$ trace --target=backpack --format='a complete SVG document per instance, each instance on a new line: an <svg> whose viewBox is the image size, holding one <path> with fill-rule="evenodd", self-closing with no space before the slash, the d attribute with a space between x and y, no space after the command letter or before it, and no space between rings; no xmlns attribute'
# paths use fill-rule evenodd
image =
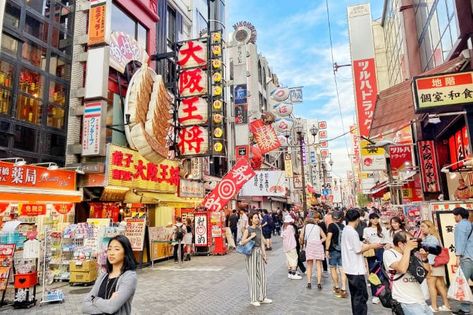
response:
<svg viewBox="0 0 473 315"><path fill-rule="evenodd" d="M338 230L338 238L337 242L338 241L336 245L334 243L333 248L337 251L341 251L341 244L343 228L341 230L338 224L336 223L334 223Z"/></svg>
<svg viewBox="0 0 473 315"><path fill-rule="evenodd" d="M182 241L184 237L185 232L183 228L183 225L178 226L177 224L176 226L176 230L175 234L177 242L178 241Z"/></svg>

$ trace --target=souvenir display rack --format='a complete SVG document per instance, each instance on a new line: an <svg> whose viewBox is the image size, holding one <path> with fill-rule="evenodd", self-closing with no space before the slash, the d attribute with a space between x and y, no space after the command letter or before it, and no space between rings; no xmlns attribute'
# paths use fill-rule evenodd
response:
<svg viewBox="0 0 473 315"><path fill-rule="evenodd" d="M45 237L43 243L43 249L42 272L42 297L40 305L47 303L58 302L64 302L64 295L61 289L52 290L48 289L49 285L54 281L54 277L55 269L51 270L49 266L58 264L52 259L57 258L58 254L54 253L57 249L61 250L61 241L62 237L60 232L52 232L48 230L45 233ZM57 248L54 250L52 249Z"/></svg>

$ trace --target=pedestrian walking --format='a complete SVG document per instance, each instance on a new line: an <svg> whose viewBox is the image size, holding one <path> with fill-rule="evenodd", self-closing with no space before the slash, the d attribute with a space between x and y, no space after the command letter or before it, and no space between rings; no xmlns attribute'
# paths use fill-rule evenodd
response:
<svg viewBox="0 0 473 315"><path fill-rule="evenodd" d="M246 229L248 226L248 219L247 210L245 209L241 209L240 212L240 214L237 226L237 243L242 239L243 233Z"/></svg>
<svg viewBox="0 0 473 315"><path fill-rule="evenodd" d="M299 280L303 278L296 273L297 268L298 264L298 256L296 248L297 247L296 238L296 232L292 224L294 221L291 216L287 216L284 220L282 235L283 239L283 249L285 254L288 267L288 278L294 280Z"/></svg>
<svg viewBox="0 0 473 315"><path fill-rule="evenodd" d="M417 239L413 238L408 232L400 231L395 234L393 238L393 248L385 251L383 255L383 259L385 268L391 274L392 298L399 302L405 315L432 315L433 313L425 301L420 284L414 276L409 271L410 260L414 250L418 248L418 244ZM421 248L419 252L423 260L423 267L429 272L430 267L426 261L427 253Z"/></svg>
<svg viewBox="0 0 473 315"><path fill-rule="evenodd" d="M379 216L376 212L372 212L369 216L369 222L368 226L363 231L363 238L366 243L371 244L383 244L383 246L387 243L386 238L388 234L386 229L381 225ZM367 259L369 271L373 270L382 263L384 250L381 246L381 248L374 249L364 252L364 255ZM372 298L372 304L379 304L380 301L378 297L375 296L376 290L376 286L371 286Z"/></svg>
<svg viewBox="0 0 473 315"><path fill-rule="evenodd" d="M183 239L184 249L184 261L190 261L191 259L191 255L193 252L193 235L192 222L190 218L188 218L187 217L185 226L186 228L186 232Z"/></svg>
<svg viewBox="0 0 473 315"><path fill-rule="evenodd" d="M333 223L329 224L327 238L325 246L326 250L326 255L328 258L333 285L333 290L336 296L343 298L346 298L348 295L346 289L347 279L345 274L342 269L341 246L341 241L342 233L344 226L341 221L343 217L343 211L334 211L332 215Z"/></svg>
<svg viewBox="0 0 473 315"><path fill-rule="evenodd" d="M351 299L352 315L367 315L367 304L368 296L365 278L366 270L364 258L362 253L371 249L381 248L382 244L363 244L360 240L359 235L356 228L360 222L360 213L358 209L352 209L347 211L346 216L347 225L344 229L342 235L342 244L341 248L343 269L347 276Z"/></svg>
<svg viewBox="0 0 473 315"><path fill-rule="evenodd" d="M235 244L237 244L238 223L239 217L236 209L233 209L228 221L229 221L229 227L231 231Z"/></svg>
<svg viewBox="0 0 473 315"><path fill-rule="evenodd" d="M187 232L186 226L182 223L182 221L181 217L176 217L176 223L173 228L173 233L172 237L174 245L173 257L176 264L177 263L182 262L184 258L184 237Z"/></svg>
<svg viewBox="0 0 473 315"><path fill-rule="evenodd" d="M469 216L469 212L465 209L461 207L458 207L453 210L453 214L455 217L456 225L454 231L455 250L456 260L456 267L460 266L466 279L473 280L473 236L472 238L473 227L470 221L468 220ZM460 309L453 313L460 314L470 314L470 304L465 302L460 304Z"/></svg>
<svg viewBox="0 0 473 315"><path fill-rule="evenodd" d="M271 241L272 231L274 227L274 226L272 218L267 209L263 209L262 225L262 229L266 247L267 250L272 250L272 239Z"/></svg>
<svg viewBox="0 0 473 315"><path fill-rule="evenodd" d="M306 257L307 269L307 288L310 289L312 288L311 282L313 266L315 260L317 268L317 286L320 291L322 288L321 282L322 276L322 262L325 258L324 253L324 248L322 242L326 240L326 235L318 225L315 219L310 217L305 220L305 225L301 234L302 238L301 241L304 245Z"/></svg>
<svg viewBox="0 0 473 315"><path fill-rule="evenodd" d="M101 273L97 279L92 289L86 296L83 302L82 311L85 314L110 314L127 315L131 314L131 305L137 284L136 263L130 241L124 235L119 235L112 238L108 244L107 251L106 272Z"/></svg>
<svg viewBox="0 0 473 315"><path fill-rule="evenodd" d="M431 266L431 271L428 275L426 280L428 285L431 302L431 309L433 312L444 311L451 311L449 302L447 296L447 289L445 283L445 266L434 267L435 259L441 252L442 248L439 235L432 221L425 220L421 222L420 228L424 236L422 243L422 248L426 250L429 254L427 257L428 258L428 262ZM437 297L439 293L442 298L444 306L438 307L437 302Z"/></svg>
<svg viewBox="0 0 473 315"><path fill-rule="evenodd" d="M271 299L267 298L265 267L267 259L259 216L257 212L250 214L249 227L244 231L241 243L243 246L251 240L255 241L255 244L251 255L246 257L246 267L248 275L248 281L250 293L250 304L254 306L259 306L262 304L268 304L273 303Z"/></svg>

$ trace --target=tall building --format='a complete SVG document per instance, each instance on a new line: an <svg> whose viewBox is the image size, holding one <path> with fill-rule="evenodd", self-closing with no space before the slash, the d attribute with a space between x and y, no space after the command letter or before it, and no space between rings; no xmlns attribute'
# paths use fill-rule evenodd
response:
<svg viewBox="0 0 473 315"><path fill-rule="evenodd" d="M11 157L22 157L28 162L55 162L60 165L65 165L66 137L68 119L74 21L75 1L62 0L50 1L43 0L25 1L7 0L5 6L2 29L0 61L0 158Z"/></svg>

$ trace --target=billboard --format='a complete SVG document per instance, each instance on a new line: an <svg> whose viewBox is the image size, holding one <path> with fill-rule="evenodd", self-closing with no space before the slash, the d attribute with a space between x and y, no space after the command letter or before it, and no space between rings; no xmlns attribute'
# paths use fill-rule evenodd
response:
<svg viewBox="0 0 473 315"><path fill-rule="evenodd" d="M256 171L256 176L245 184L240 192L240 196L271 196L284 197L286 193L286 177L284 171Z"/></svg>

